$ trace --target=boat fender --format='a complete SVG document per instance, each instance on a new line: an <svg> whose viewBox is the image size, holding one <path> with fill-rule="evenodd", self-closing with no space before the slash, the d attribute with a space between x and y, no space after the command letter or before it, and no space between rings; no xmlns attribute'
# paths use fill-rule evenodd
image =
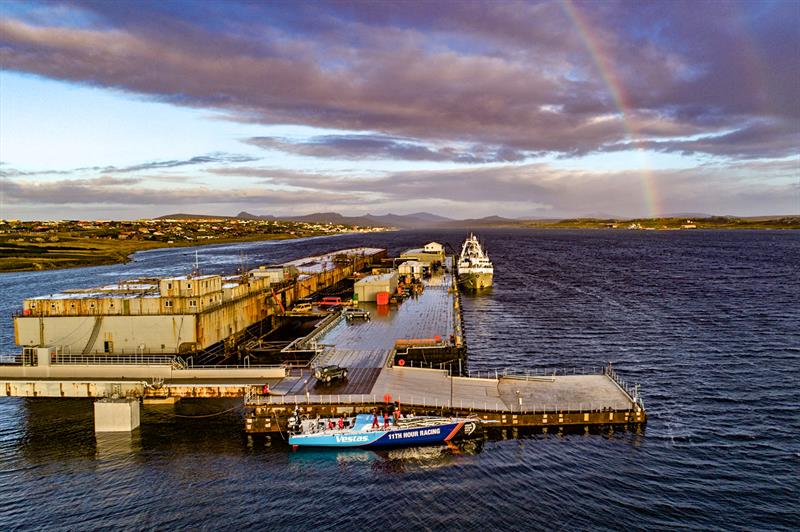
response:
<svg viewBox="0 0 800 532"><path fill-rule="evenodd" d="M405 364L405 360L403 359L399 359L398 362L398 366L404 366Z"/></svg>

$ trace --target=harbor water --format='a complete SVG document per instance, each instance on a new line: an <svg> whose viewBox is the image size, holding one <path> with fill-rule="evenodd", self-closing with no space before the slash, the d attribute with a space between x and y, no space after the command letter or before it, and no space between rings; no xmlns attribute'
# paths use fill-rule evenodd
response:
<svg viewBox="0 0 800 532"><path fill-rule="evenodd" d="M361 530L461 529L466 530L529 530L547 528L593 530L648 529L791 530L800 523L800 302L800 233L775 231L578 231L497 229L478 231L495 265L494 288L462 299L470 370L598 368L610 362L627 381L640 383L649 418L645 430L581 433L495 431L488 439L455 446L383 451L290 451L280 437L247 437L236 401L186 401L175 407L143 408L141 428L132 434L94 435L91 400L0 398L0 530L184 529ZM0 354L14 354L12 315L25 297L139 277L189 273L195 262L194 248L139 252L129 264L68 270L0 274ZM458 249L468 231L450 230L362 234L289 241L199 247L198 262L204 273L223 273L360 245L388 248L391 255L434 239Z"/></svg>

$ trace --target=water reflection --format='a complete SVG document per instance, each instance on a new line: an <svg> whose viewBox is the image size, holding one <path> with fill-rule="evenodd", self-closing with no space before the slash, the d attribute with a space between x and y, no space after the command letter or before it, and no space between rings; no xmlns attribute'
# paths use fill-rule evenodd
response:
<svg viewBox="0 0 800 532"><path fill-rule="evenodd" d="M441 446L412 447L380 450L356 449L317 449L303 448L293 451L286 449L289 453L289 463L296 465L314 465L329 464L370 466L372 470L387 473L402 473L414 471L437 469L449 466L460 462L464 457L478 455L483 449L483 440L470 440ZM274 450L280 450L277 445Z"/></svg>
<svg viewBox="0 0 800 532"><path fill-rule="evenodd" d="M117 466L123 465L127 463L138 453L142 451L142 446L141 431L138 429L131 432L123 432L95 433L96 448L95 457L100 463Z"/></svg>

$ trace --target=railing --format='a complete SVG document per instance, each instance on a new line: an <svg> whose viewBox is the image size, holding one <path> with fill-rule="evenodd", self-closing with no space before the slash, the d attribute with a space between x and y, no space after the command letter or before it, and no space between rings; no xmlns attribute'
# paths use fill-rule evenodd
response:
<svg viewBox="0 0 800 532"><path fill-rule="evenodd" d="M644 404L643 399L640 394L639 384L631 386L621 379L613 368L610 363L603 369L603 374L609 377L623 392L627 394L632 401L641 408L644 409Z"/></svg>
<svg viewBox="0 0 800 532"><path fill-rule="evenodd" d="M288 369L297 368L305 368L310 366L311 362L310 360L286 360L280 365Z"/></svg>
<svg viewBox="0 0 800 532"><path fill-rule="evenodd" d="M265 369L284 368L283 364L265 365L253 365L249 364L247 365L201 365L189 366L186 368L182 368L180 369L202 370L225 369Z"/></svg>
<svg viewBox="0 0 800 532"><path fill-rule="evenodd" d="M137 347L133 348L122 348L114 347L113 353L103 350L93 350L86 353L81 352L79 347L79 353L72 353L71 346L57 346L58 350L66 354L79 354L103 356L130 355L134 356L143 355L162 355L166 356L170 355L174 356L176 349L173 347L166 347L163 349L158 349Z"/></svg>
<svg viewBox="0 0 800 532"><path fill-rule="evenodd" d="M21 365L23 362L23 357L22 353L17 355L0 355L0 365Z"/></svg>
<svg viewBox="0 0 800 532"><path fill-rule="evenodd" d="M609 407L605 404L587 403L569 403L561 405L553 405L507 404L501 400L470 400L456 399L452 401L438 397L430 397L422 395L402 394L391 398L391 402L398 401L405 412L411 409L448 409L466 411L489 412L532 415L541 414L573 412L580 413L605 412L625 412L631 409L617 409ZM253 387L252 391L245 395L245 406L282 405L294 406L309 405L373 405L377 408L387 406L385 398L375 394L354 394L320 395L313 394L284 396L280 395L261 395L259 387Z"/></svg>
<svg viewBox="0 0 800 532"><path fill-rule="evenodd" d="M58 365L135 365L158 366L170 366L176 369L187 369L187 364L181 357L173 356L141 355L124 356L114 355L93 355L71 354L51 354L51 364Z"/></svg>
<svg viewBox="0 0 800 532"><path fill-rule="evenodd" d="M322 325L313 331L308 335L292 342L280 352L290 352L294 350L309 350L306 346L310 344L312 349L316 349L317 343L314 341L328 332L332 328L339 324L344 318L342 311L338 311L323 321Z"/></svg>
<svg viewBox="0 0 800 532"><path fill-rule="evenodd" d="M457 362L428 363L410 360L403 367L408 368L433 369L447 371L449 375L471 378L486 378L496 380L500 378L527 379L537 379L559 376L580 375L605 375L605 367L577 368L540 368L521 370L510 368L506 368L490 370L472 370L460 371L462 366ZM395 364L394 367L401 367Z"/></svg>

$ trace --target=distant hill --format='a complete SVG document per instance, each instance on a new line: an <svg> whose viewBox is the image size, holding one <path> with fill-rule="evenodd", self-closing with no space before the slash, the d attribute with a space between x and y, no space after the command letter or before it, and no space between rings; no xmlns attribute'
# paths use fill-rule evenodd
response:
<svg viewBox="0 0 800 532"><path fill-rule="evenodd" d="M391 214L383 215L346 216L335 212L324 212L298 216L283 217L279 219L311 223L332 223L337 224L382 227L415 228L432 226L444 222L452 221L452 219L424 212L402 215ZM262 216L256 215L243 211L236 216L242 219L265 219L270 220L278 218L270 215Z"/></svg>
<svg viewBox="0 0 800 532"><path fill-rule="evenodd" d="M271 215L255 215L250 213L243 211L236 215L236 219L253 220L273 220L278 218Z"/></svg>
<svg viewBox="0 0 800 532"><path fill-rule="evenodd" d="M672 213L664 214L657 217L659 218L711 218L715 216L711 214L694 212L680 212L678 213Z"/></svg>
<svg viewBox="0 0 800 532"><path fill-rule="evenodd" d="M239 216L222 216L195 214L180 213L176 213L157 217L156 220L228 220L237 219Z"/></svg>
<svg viewBox="0 0 800 532"><path fill-rule="evenodd" d="M321 212L298 216L277 217L272 215L258 215L243 211L234 216L218 216L180 213L162 216L157 219L204 220L225 219L260 220L280 220L313 223L325 223L379 227L393 227L402 229L431 228L507 227L524 225L527 220L512 219L499 216L491 216L475 219L458 220L426 212L420 212L404 215L390 213L385 215L378 215L368 214L361 216L345 216L336 212Z"/></svg>
<svg viewBox="0 0 800 532"><path fill-rule="evenodd" d="M299 216L278 217L271 215L256 215L242 210L237 216L217 216L181 213L162 216L157 219L202 220L228 220L232 219L255 220L279 220L312 223L326 223L378 227L393 227L403 229L434 228L480 228L503 227L543 227L551 225L562 226L592 226L599 223L640 220L649 220L645 218L618 217L601 213L578 218L540 218L514 219L497 216L491 216L474 219L458 220L424 212L402 215L391 213L384 215L345 216L336 212L322 212ZM659 217L658 220L704 220L710 222L714 220L745 220L749 222L765 222L778 221L795 223L798 215L741 217L716 216L699 213L675 213L667 216Z"/></svg>
<svg viewBox="0 0 800 532"><path fill-rule="evenodd" d="M525 221L516 219L511 219L498 216L489 216L482 218L476 219L456 220L452 220L448 222L438 224L439 227L458 228L498 227L511 227L524 225Z"/></svg>

